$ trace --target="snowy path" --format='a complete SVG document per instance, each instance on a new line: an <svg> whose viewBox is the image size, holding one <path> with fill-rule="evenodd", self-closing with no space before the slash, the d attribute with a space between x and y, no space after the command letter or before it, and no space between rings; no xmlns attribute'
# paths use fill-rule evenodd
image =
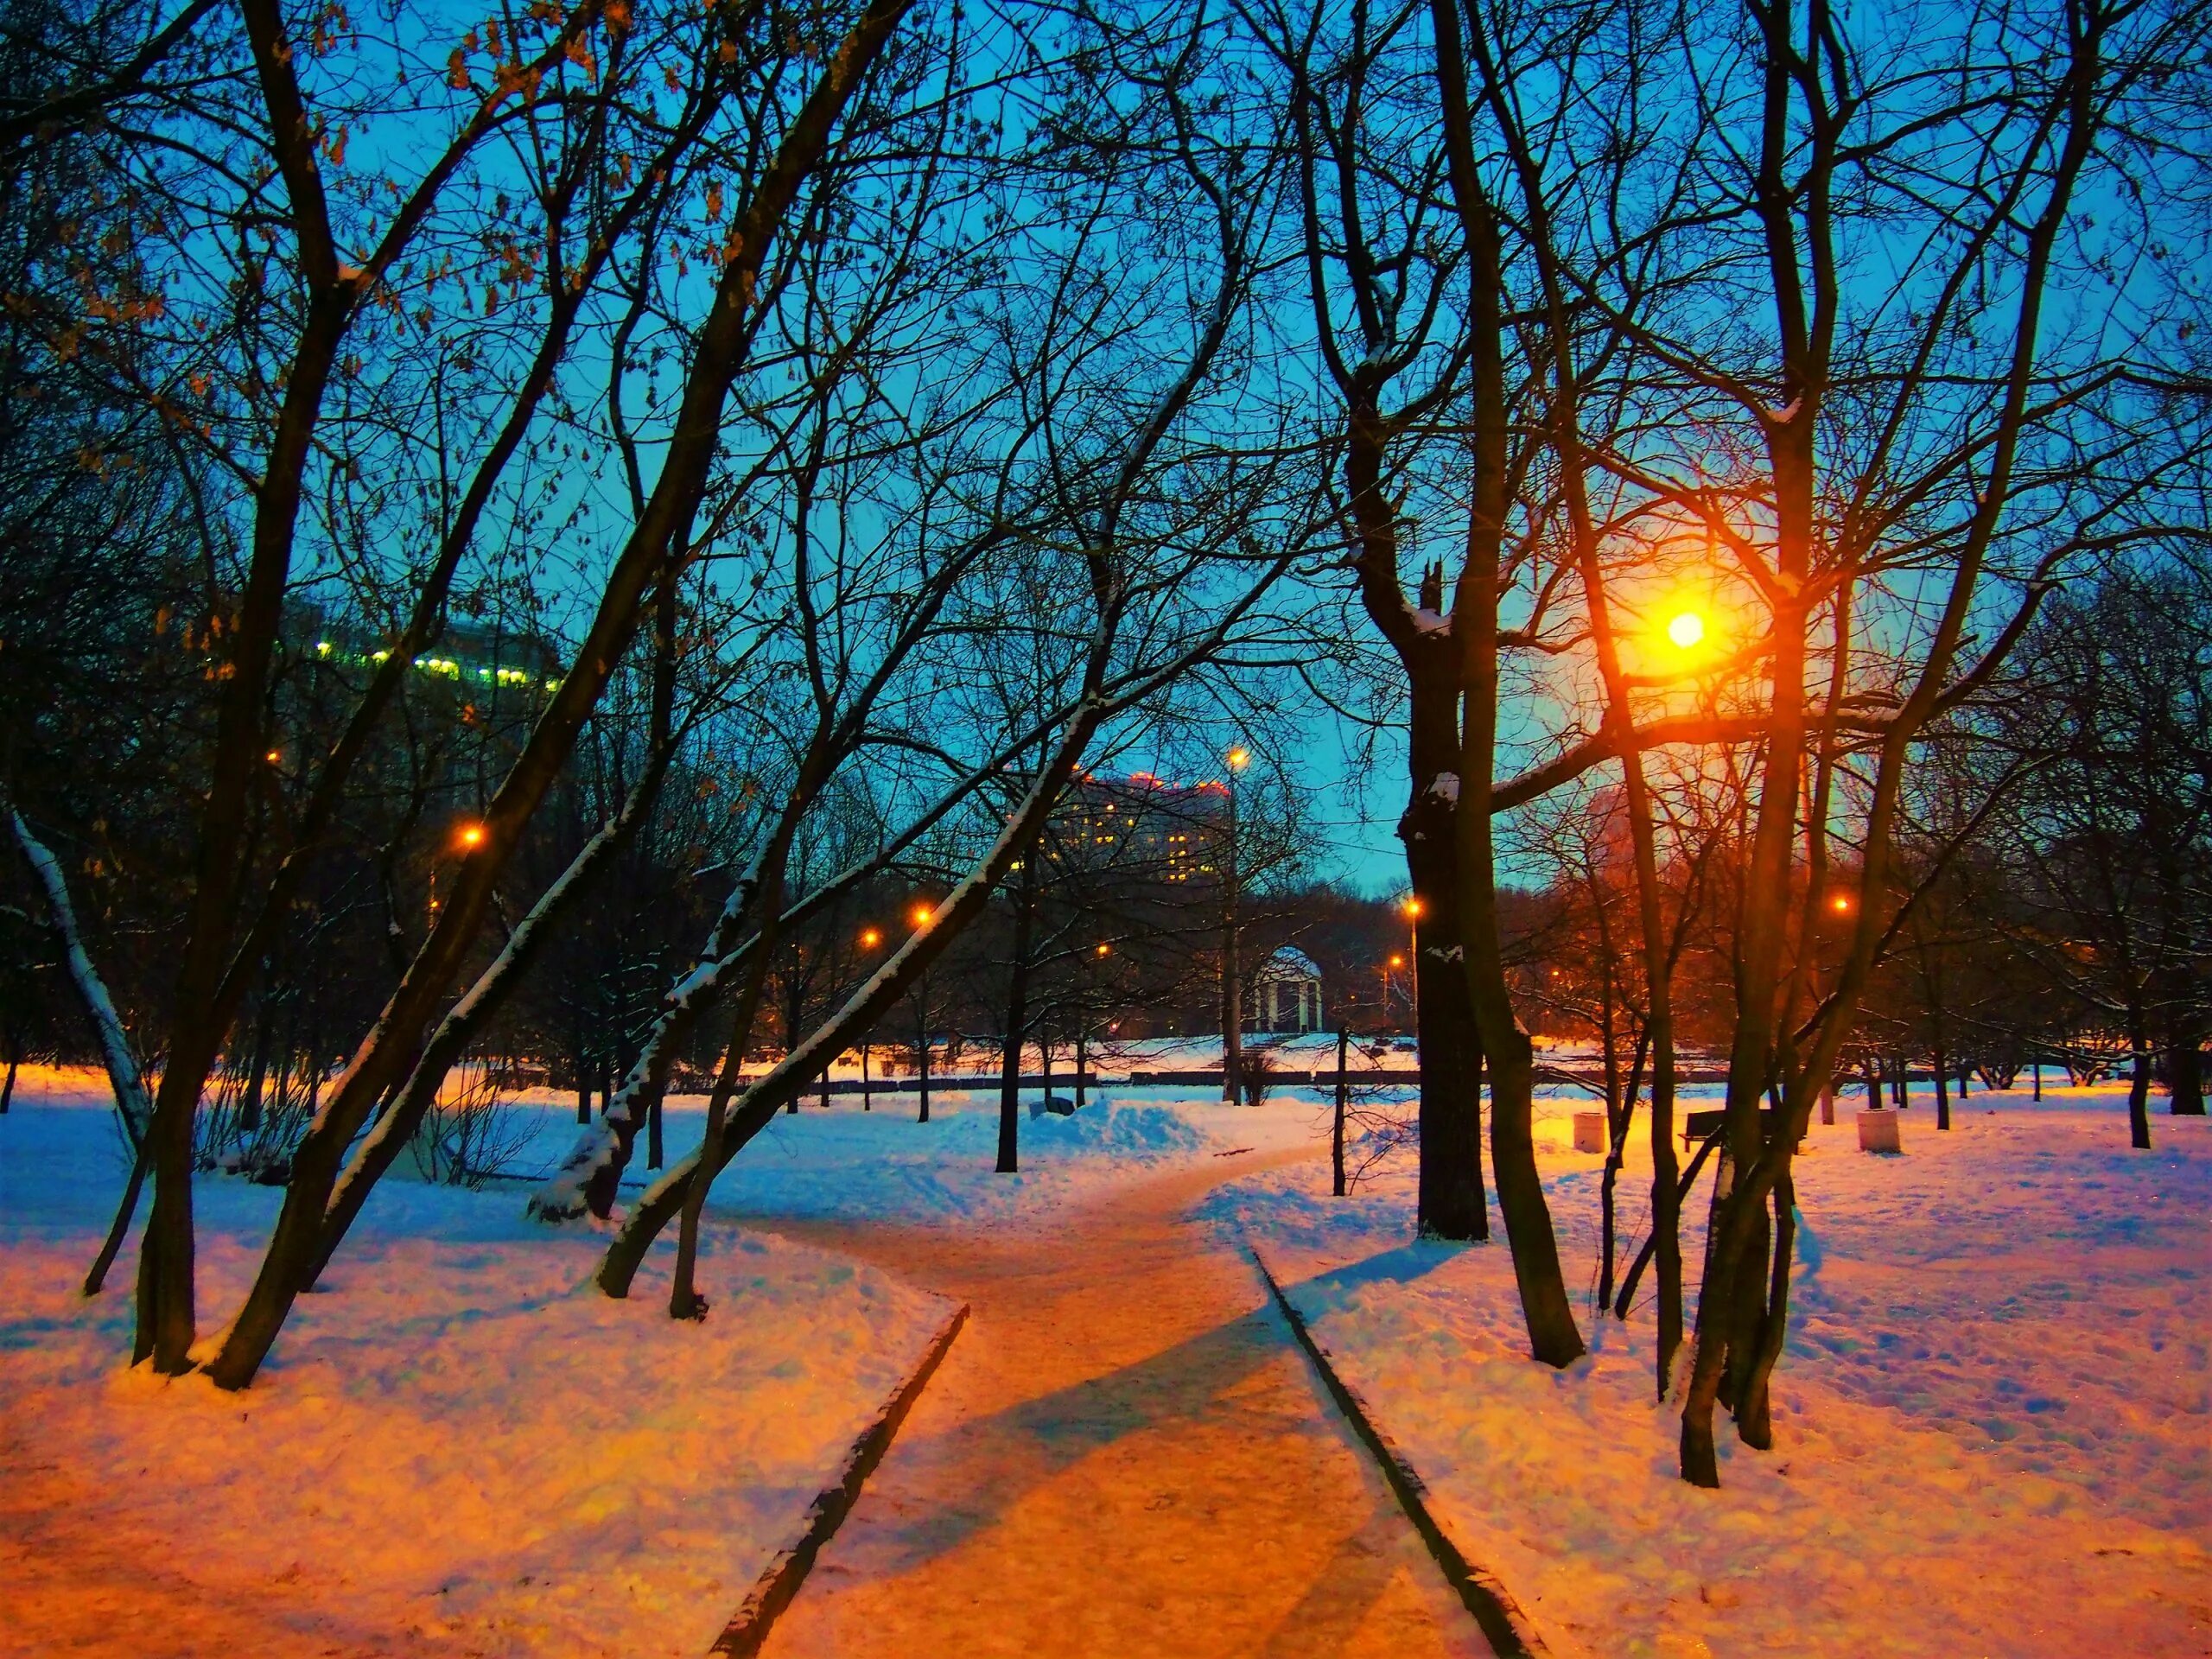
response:
<svg viewBox="0 0 2212 1659"><path fill-rule="evenodd" d="M972 1306L971 1322L767 1645L770 1656L1141 1654L1165 1656L1484 1655L1489 1649L1292 1344L1249 1265L1184 1212L1217 1182L1310 1153L1215 1160L1127 1187L1053 1228L964 1229L747 1219L872 1262Z"/></svg>

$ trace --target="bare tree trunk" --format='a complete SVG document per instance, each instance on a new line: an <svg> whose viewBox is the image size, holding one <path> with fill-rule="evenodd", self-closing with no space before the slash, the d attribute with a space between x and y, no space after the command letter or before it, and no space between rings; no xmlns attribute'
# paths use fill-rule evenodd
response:
<svg viewBox="0 0 2212 1659"><path fill-rule="evenodd" d="M245 1130L257 1130L262 1122L262 1097L271 1039L271 1011L264 1004L256 1022L249 1077L238 1112L238 1127Z"/></svg>
<svg viewBox="0 0 2212 1659"><path fill-rule="evenodd" d="M2145 1150L2152 1149L2147 1104L2151 1082L2152 1047L2139 1014L2131 1010L2130 1033L2132 1066L2128 1107L2132 1148Z"/></svg>
<svg viewBox="0 0 2212 1659"><path fill-rule="evenodd" d="M1773 1226L1770 1274L1750 1363L1744 1368L1736 1407L1739 1439L1757 1450L1772 1449L1770 1391L1766 1383L1786 1338L1790 1279L1795 1235L1794 1180L1785 1163L1772 1188ZM1777 1115L1777 1133L1783 1132Z"/></svg>
<svg viewBox="0 0 2212 1659"><path fill-rule="evenodd" d="M102 1294L106 1277L127 1235L143 1185L149 1162L145 1147L142 1145L134 1155L130 1174L108 1232L84 1282L82 1294L88 1298Z"/></svg>
<svg viewBox="0 0 2212 1659"><path fill-rule="evenodd" d="M919 1000L917 1009L917 1047L919 1105L917 1122L925 1124L930 1122L931 1065L931 1047L928 1017L927 976L924 975L920 982Z"/></svg>
<svg viewBox="0 0 2212 1659"><path fill-rule="evenodd" d="M1624 1279L1613 1306L1616 1318L1627 1319L1641 1278L1664 1243L1662 1236L1656 1227L1650 1236L1647 1237ZM1670 1196L1671 1207L1676 1215L1693 1190L1703 1164L1720 1141L1716 1135L1703 1141L1680 1177ZM1669 1379L1668 1367L1659 1369L1659 1399L1665 1399Z"/></svg>
<svg viewBox="0 0 2212 1659"><path fill-rule="evenodd" d="M1470 271L1466 321L1470 360L1473 479L1465 535L1465 557L1451 613L1463 705L1455 781L1454 851L1459 879L1459 929L1471 1006L1491 1081L1491 1131L1493 1169L1533 1357L1561 1368L1586 1352L1566 1290L1555 1236L1533 1150L1533 1047L1515 1012L1506 976L1499 918L1492 813L1501 681L1500 615L1508 480L1508 412L1502 344L1503 283L1498 220L1482 184L1472 147L1466 77L1455 0L1435 0L1438 76L1446 115L1444 137L1450 188Z"/></svg>
<svg viewBox="0 0 2212 1659"><path fill-rule="evenodd" d="M2206 1116L2202 1043L2196 1036L2185 1033L2168 1047L2166 1059L2171 1116ZM0 1096L0 1112L5 1109L4 1096ZM10 1060L10 1080L14 1073Z"/></svg>
<svg viewBox="0 0 2212 1659"><path fill-rule="evenodd" d="M1468 996L1465 963L1459 950L1459 884L1453 852L1455 802L1433 785L1456 763L1456 717L1451 681L1414 677L1410 724L1418 784L1399 828L1423 925L1414 976L1416 1039L1420 1065L1417 1226L1426 1236L1460 1241L1484 1241L1490 1236L1482 1144L1481 1088L1484 1055Z"/></svg>

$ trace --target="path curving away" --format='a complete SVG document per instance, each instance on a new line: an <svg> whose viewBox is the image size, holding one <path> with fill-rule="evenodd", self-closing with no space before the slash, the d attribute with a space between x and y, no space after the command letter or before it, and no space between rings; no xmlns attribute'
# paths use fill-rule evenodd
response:
<svg viewBox="0 0 2212 1659"><path fill-rule="evenodd" d="M773 1659L844 1656L1477 1656L1491 1650L1293 1344L1250 1264L1185 1213L1214 1184L1301 1154L1222 1160L1143 1181L1044 1227L988 1230L746 1219L874 1262L971 1306L969 1324L766 1647Z"/></svg>

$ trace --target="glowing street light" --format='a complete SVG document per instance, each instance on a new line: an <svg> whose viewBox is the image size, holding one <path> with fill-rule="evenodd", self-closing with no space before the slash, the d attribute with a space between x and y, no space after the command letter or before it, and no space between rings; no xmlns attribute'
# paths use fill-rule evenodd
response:
<svg viewBox="0 0 2212 1659"><path fill-rule="evenodd" d="M1417 895L1409 893L1400 906L1408 920L1411 992L1417 1015L1419 994L1418 943L1418 925L1424 906Z"/></svg>
<svg viewBox="0 0 2212 1659"><path fill-rule="evenodd" d="M1096 955L1102 958L1109 956L1111 948L1109 943L1102 942L1096 946Z"/></svg>
<svg viewBox="0 0 2212 1659"><path fill-rule="evenodd" d="M483 845L486 836L486 829L480 822L472 820L462 823L455 830L454 839L455 846L463 852L472 852Z"/></svg>
<svg viewBox="0 0 2212 1659"><path fill-rule="evenodd" d="M917 903L910 912L910 918L914 927L918 929L927 926L934 918L934 908L926 903Z"/></svg>
<svg viewBox="0 0 2212 1659"><path fill-rule="evenodd" d="M873 950L880 944L881 938L880 931L873 927L863 929L860 936L860 942L864 948Z"/></svg>
<svg viewBox="0 0 2212 1659"><path fill-rule="evenodd" d="M1241 982L1238 954L1240 931L1236 777L1249 763L1252 753L1243 743L1235 743L1226 752L1224 758L1231 776L1226 787L1226 833L1224 847L1224 948L1222 955L1223 1100L1233 1106L1241 1096L1243 1080Z"/></svg>
<svg viewBox="0 0 2212 1659"><path fill-rule="evenodd" d="M1667 625L1667 637L1678 650L1689 651L1703 642L1707 631L1706 619L1694 610L1686 610L1675 615Z"/></svg>

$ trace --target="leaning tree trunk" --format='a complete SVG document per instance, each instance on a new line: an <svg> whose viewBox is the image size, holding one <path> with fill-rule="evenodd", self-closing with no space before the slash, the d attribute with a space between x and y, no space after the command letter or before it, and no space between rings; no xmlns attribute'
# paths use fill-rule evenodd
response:
<svg viewBox="0 0 2212 1659"><path fill-rule="evenodd" d="M604 577L600 600L570 673L558 682L484 813L485 842L465 864L454 893L298 1147L283 1208L251 1289L208 1369L217 1386L232 1390L249 1385L319 1259L325 1210L352 1144L377 1102L404 1081L421 1040L474 947L502 873L635 633L646 591L696 514L720 447L721 414L730 386L749 357L757 283L767 248L830 141L848 100L888 43L912 0L872 0L837 49L824 57L823 72L774 153L756 175L752 199L702 327L655 489ZM178 1319L188 1345L190 1323L189 1101L172 1103L167 1075L156 1109L155 1213L142 1254L142 1313L159 1316L162 1342L174 1347ZM172 1249L176 1218L163 1231L163 1190L182 1135L182 1258ZM174 1103L185 1108L184 1122L163 1127L162 1110ZM185 1274L181 1302L170 1285Z"/></svg>

